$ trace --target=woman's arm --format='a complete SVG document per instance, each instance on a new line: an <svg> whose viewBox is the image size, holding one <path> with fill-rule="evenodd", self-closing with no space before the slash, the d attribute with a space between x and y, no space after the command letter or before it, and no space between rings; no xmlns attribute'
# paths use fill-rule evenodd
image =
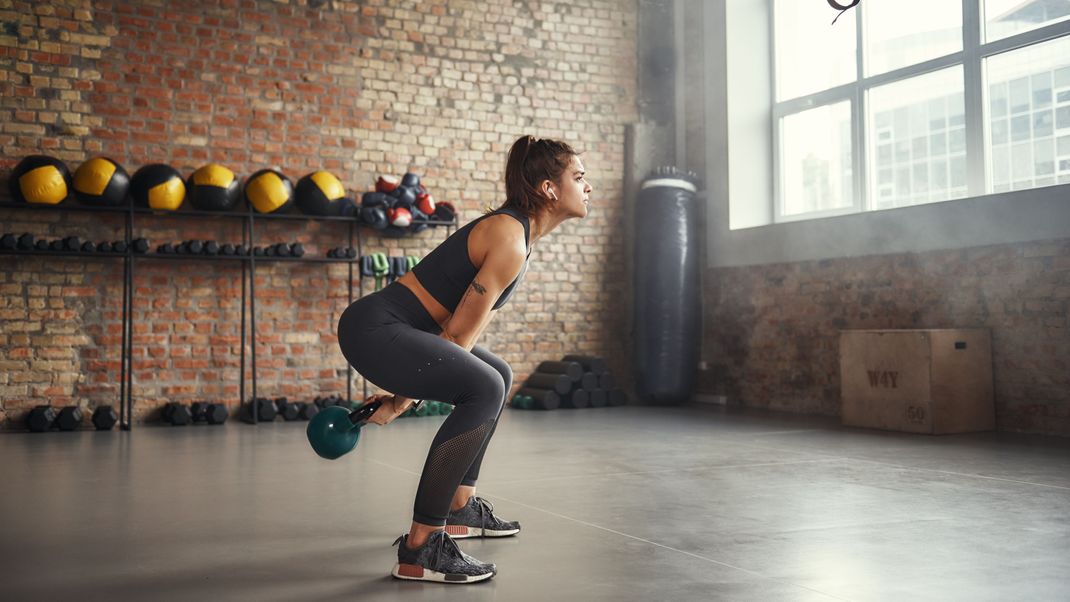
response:
<svg viewBox="0 0 1070 602"><path fill-rule="evenodd" d="M470 352L493 317L492 308L502 293L519 274L526 257L523 231L519 228L496 228L487 232L483 247L487 249L482 265L452 314L445 323L440 336L462 347ZM394 406L399 414L407 410L413 403L411 399L395 395Z"/></svg>

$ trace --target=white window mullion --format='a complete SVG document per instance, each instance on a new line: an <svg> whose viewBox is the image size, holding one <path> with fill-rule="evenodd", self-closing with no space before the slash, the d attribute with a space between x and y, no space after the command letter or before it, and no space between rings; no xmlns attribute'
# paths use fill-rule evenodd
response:
<svg viewBox="0 0 1070 602"><path fill-rule="evenodd" d="M855 21L856 31L856 79L852 107L854 186L855 193L854 204L857 211L866 211L872 206L867 193L867 185L868 169L866 147L866 132L865 91L861 84L865 78L864 51L864 40L863 36L864 18L862 2L855 6L857 12Z"/></svg>
<svg viewBox="0 0 1070 602"><path fill-rule="evenodd" d="M967 174L968 197L978 196L986 194L986 148L984 132L984 100L986 96L980 48L981 44L981 0L962 0L963 28L963 71Z"/></svg>

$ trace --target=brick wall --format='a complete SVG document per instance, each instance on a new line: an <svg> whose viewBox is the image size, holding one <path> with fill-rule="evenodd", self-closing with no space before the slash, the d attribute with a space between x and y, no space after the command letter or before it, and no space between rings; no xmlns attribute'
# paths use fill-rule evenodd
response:
<svg viewBox="0 0 1070 602"><path fill-rule="evenodd" d="M838 415L840 399L838 352L838 332L843 329L948 328L986 328L991 330L997 428L1001 430L1070 435L1070 317L1070 239L922 253L878 256L708 270L705 275L704 353L711 370L700 374L700 391L726 396L733 403L796 412Z"/></svg>
<svg viewBox="0 0 1070 602"><path fill-rule="evenodd" d="M464 222L502 201L501 176L509 143L522 133L564 138L582 150L595 193L589 218L565 225L536 248L525 284L485 334L484 343L512 363L519 382L541 360L576 351L605 355L620 378L627 382L626 320L617 301L628 292L620 258L624 127L636 119L636 2L589 0L569 3L220 0L214 2L0 1L0 179L26 154L47 153L65 160L73 171L81 161L98 154L112 157L132 172L148 162L166 162L186 174L208 162L220 162L241 175L272 166L295 178L318 168L330 169L353 191L367 190L377 173L419 172L436 198L455 202ZM3 257L0 272L0 422L17 429L27 408L39 403L113 404L118 390L121 264L116 261ZM241 268L227 263L181 263L141 260L136 266L134 343L135 419L146 419L165 401L207 398L237 403ZM300 396L344 391L344 361L337 349L333 326L347 302L346 267L276 263L257 268L258 394ZM56 237L74 234L96 240L121 238L122 223L98 216L3 210L4 230ZM139 219L139 233L155 243L190 238L241 239L235 223L164 217ZM258 241L300 240L316 255L344 242L345 229L334 223L286 222L258 229ZM445 235L443 229L400 240L365 239L364 251L423 255Z"/></svg>

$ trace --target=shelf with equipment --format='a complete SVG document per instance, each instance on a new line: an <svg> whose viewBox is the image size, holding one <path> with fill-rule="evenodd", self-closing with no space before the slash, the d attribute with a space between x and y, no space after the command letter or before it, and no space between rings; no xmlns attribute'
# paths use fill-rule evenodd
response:
<svg viewBox="0 0 1070 602"><path fill-rule="evenodd" d="M240 263L242 277L239 376L239 413L246 402L246 343L250 345L251 398L256 399L257 385L256 356L256 299L255 276L258 263L346 264L348 271L348 302L353 303L355 290L358 298L364 294L363 278L359 275L365 236L361 231L377 232L349 216L319 216L299 214L261 214L249 209L245 211L205 211L189 209L166 211L128 205L113 207L88 206L75 204L45 205L25 203L0 202L0 210L23 210L49 212L97 212L123 215L126 251L122 252L93 252L26 250L0 250L0 256L46 256L91 259L123 259L122 298L122 335L120 377L120 429L131 430L133 423L133 372L132 368L133 344L133 298L135 266L138 261L219 261ZM242 226L241 244L248 252L243 255L168 254L155 252L151 247L143 251L135 251L133 245L135 228L159 219L188 218L239 219ZM348 248L356 248L356 257L297 257L259 256L254 253L257 223L283 220L306 222L335 222L347 224ZM447 230L447 237L457 229L457 220L456 216L451 221L429 220L427 226L444 226ZM352 368L347 366L347 400L352 401ZM253 424L260 422L256 403L251 407ZM357 269L357 282L354 288L354 264Z"/></svg>

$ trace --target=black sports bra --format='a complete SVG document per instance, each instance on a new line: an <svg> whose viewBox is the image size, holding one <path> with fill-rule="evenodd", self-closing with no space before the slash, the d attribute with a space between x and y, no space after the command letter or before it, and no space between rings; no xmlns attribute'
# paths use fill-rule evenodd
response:
<svg viewBox="0 0 1070 602"><path fill-rule="evenodd" d="M468 250L468 237L475 224L492 215L505 214L512 216L523 224L525 232L525 245L530 256L530 227L528 217L511 207L503 207L479 217L457 230L413 267L412 271L426 290L441 304L453 314L465 291L469 287L477 272L477 268L472 264ZM493 309L497 310L506 303L527 272L528 262L526 258L519 274L502 293L494 304Z"/></svg>

